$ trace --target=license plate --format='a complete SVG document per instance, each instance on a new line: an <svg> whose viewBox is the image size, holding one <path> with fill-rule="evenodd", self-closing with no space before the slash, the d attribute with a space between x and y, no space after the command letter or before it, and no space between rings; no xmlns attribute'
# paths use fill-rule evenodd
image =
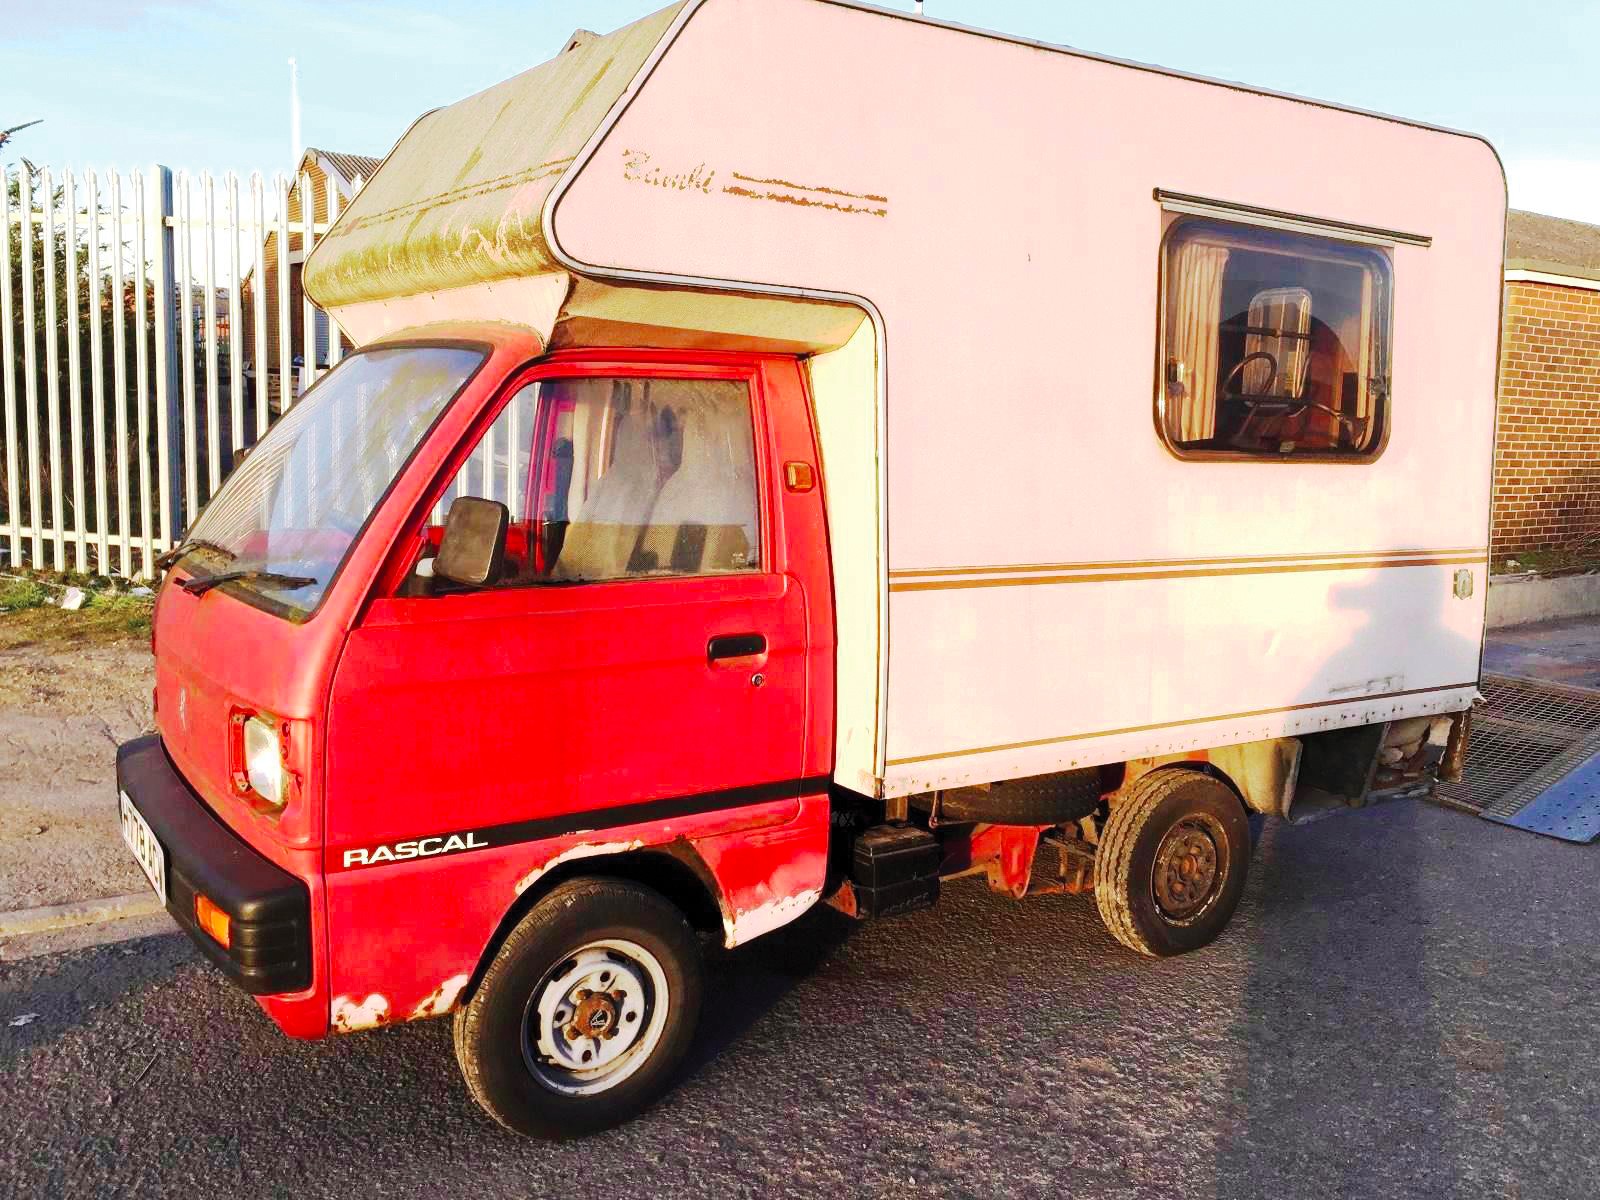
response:
<svg viewBox="0 0 1600 1200"><path fill-rule="evenodd" d="M165 851L145 820L133 804L126 792L120 792L121 827L123 839L142 869L164 906L167 902Z"/></svg>

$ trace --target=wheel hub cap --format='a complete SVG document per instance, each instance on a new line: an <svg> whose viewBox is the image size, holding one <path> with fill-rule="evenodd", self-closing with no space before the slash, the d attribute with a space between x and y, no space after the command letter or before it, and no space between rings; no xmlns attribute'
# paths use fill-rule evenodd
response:
<svg viewBox="0 0 1600 1200"><path fill-rule="evenodd" d="M616 1085L640 1066L658 1042L666 1021L668 996L665 974L655 956L634 942L610 939L585 946L550 969L531 996L525 1018L524 1055L528 1067L542 1084L565 1094L591 1094Z"/></svg>
<svg viewBox="0 0 1600 1200"><path fill-rule="evenodd" d="M601 1037L611 1038L617 1035L619 1027L619 1009L626 1001L625 995L620 988L615 994L590 993L579 1000L572 1017L565 1027L566 1036L571 1040L580 1037L596 1038Z"/></svg>
<svg viewBox="0 0 1600 1200"><path fill-rule="evenodd" d="M1214 898L1222 879L1220 845L1224 844L1221 829L1214 829L1209 818L1196 816L1179 821L1167 834L1157 850L1153 882L1156 901L1168 919L1181 920L1192 917Z"/></svg>

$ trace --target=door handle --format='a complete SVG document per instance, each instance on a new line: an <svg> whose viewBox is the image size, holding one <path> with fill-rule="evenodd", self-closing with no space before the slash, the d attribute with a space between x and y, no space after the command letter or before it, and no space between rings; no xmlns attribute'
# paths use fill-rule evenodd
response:
<svg viewBox="0 0 1600 1200"><path fill-rule="evenodd" d="M710 637L707 646L708 661L714 661L733 658L745 658L765 654L767 650L767 641L764 635L757 632Z"/></svg>

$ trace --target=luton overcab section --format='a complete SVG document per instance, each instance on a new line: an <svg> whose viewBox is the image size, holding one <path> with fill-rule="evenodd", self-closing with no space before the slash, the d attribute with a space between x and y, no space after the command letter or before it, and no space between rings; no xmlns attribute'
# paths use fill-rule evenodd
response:
<svg viewBox="0 0 1600 1200"><path fill-rule="evenodd" d="M308 258L304 287L358 347L276 422L168 555L155 618L157 733L119 749L122 827L153 886L202 951L291 1036L310 1038L447 1015L466 1086L493 1119L520 1133L571 1136L626 1120L672 1085L696 1032L706 944L737 947L823 906L868 921L936 904L943 880L974 873L1005 894L1091 893L1118 952L1167 957L1208 945L1233 916L1263 821L1305 821L1428 789L1459 771L1480 674L1506 190L1497 155L1481 138L837 0L689 0L603 37L581 33L552 61L416 120Z"/></svg>

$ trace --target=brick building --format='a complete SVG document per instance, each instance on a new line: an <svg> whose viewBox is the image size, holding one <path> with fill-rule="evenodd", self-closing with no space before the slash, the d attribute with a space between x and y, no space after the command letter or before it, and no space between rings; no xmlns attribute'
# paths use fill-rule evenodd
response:
<svg viewBox="0 0 1600 1200"><path fill-rule="evenodd" d="M1493 558L1497 569L1508 555L1540 550L1600 555L1600 226L1515 210L1509 214L1494 495L1491 537Z"/></svg>

